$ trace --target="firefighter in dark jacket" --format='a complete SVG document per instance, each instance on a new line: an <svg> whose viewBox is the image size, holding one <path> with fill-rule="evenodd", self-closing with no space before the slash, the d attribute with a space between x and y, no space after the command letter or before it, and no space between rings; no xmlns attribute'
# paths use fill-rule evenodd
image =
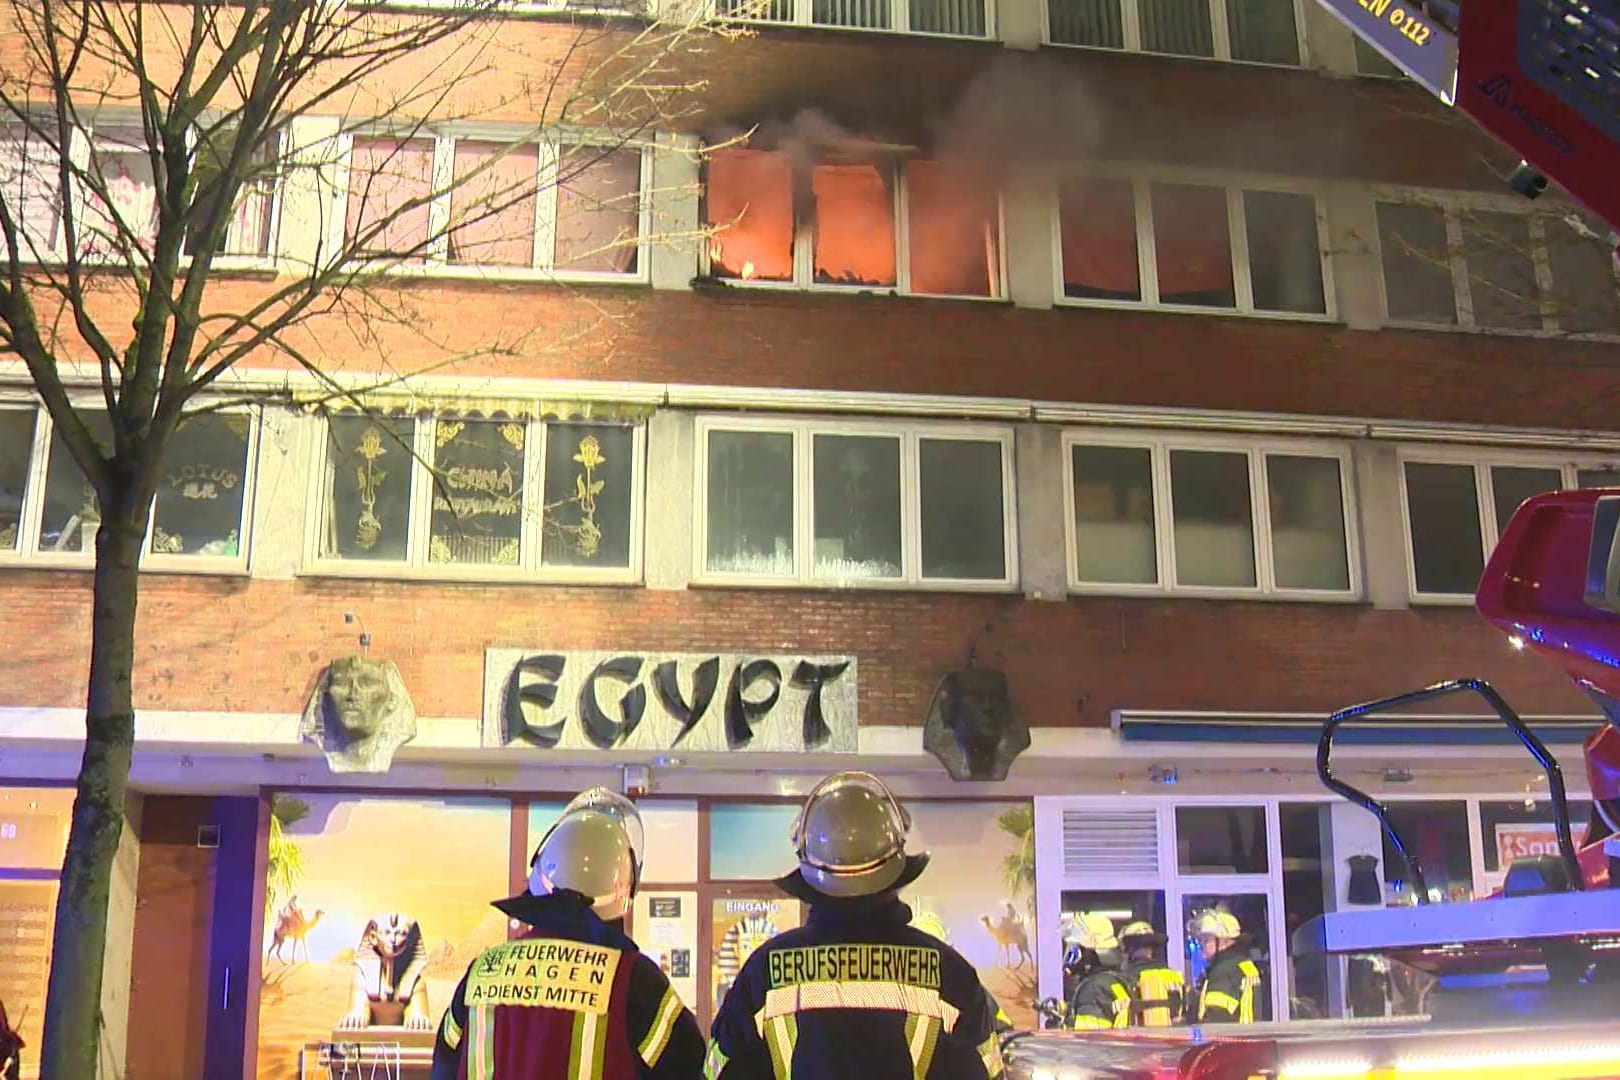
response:
<svg viewBox="0 0 1620 1080"><path fill-rule="evenodd" d="M928 856L905 854L910 817L881 782L867 773L846 772L827 777L811 792L791 832L800 867L776 884L810 906L806 925L772 938L750 956L715 1018L704 1076L711 1080L784 1080L789 1076L834 1080L889 1080L901 1076L927 1080L996 1080L1004 1074L996 1023L997 1007L970 964L945 942L909 925L913 914L897 895L923 872Z"/></svg>
<svg viewBox="0 0 1620 1080"><path fill-rule="evenodd" d="M1124 1028L1130 1023L1132 998L1128 987L1120 972L1121 958L1112 922L1107 916L1093 912L1083 912L1076 917L1069 931L1070 966L1076 981L1067 1005L1066 1026L1075 1030L1098 1030Z"/></svg>
<svg viewBox="0 0 1620 1080"><path fill-rule="evenodd" d="M701 1031L656 963L642 954L621 927L639 880L644 834L638 813L627 799L599 787L576 796L540 843L532 860L528 892L493 905L529 927L522 937L487 949L471 964L441 1022L433 1058L432 1080L687 1080L700 1074L705 1051Z"/></svg>
<svg viewBox="0 0 1620 1080"><path fill-rule="evenodd" d="M1196 922L1196 933L1207 965L1196 987L1189 1020L1202 1024L1223 1023L1255 1023L1255 997L1261 982L1258 968L1249 955L1238 920L1229 912L1214 910L1204 912Z"/></svg>
<svg viewBox="0 0 1620 1080"><path fill-rule="evenodd" d="M1181 1019L1185 1004L1185 980L1181 972L1169 966L1164 960L1162 951L1166 938L1145 921L1136 921L1127 925L1119 934L1126 956L1122 974L1133 995L1132 1026L1161 1027L1173 1025Z"/></svg>

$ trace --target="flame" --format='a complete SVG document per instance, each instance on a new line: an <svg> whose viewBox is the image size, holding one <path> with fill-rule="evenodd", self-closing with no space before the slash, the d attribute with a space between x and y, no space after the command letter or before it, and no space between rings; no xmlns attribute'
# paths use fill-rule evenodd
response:
<svg viewBox="0 0 1620 1080"><path fill-rule="evenodd" d="M745 261L740 271L740 275L743 280L751 280L755 275L755 267L753 261Z"/></svg>

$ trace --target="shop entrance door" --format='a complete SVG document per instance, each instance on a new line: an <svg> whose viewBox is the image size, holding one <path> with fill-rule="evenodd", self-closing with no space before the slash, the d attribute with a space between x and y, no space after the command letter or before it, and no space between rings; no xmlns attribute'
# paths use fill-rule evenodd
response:
<svg viewBox="0 0 1620 1080"><path fill-rule="evenodd" d="M717 886L708 890L708 899L703 909L702 941L705 956L703 996L699 1019L706 1031L746 960L762 944L780 932L801 926L803 918L801 903L769 885L757 886Z"/></svg>

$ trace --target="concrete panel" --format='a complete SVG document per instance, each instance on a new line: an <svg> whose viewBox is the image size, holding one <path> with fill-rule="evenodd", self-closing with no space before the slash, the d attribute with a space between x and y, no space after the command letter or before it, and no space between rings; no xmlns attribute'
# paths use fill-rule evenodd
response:
<svg viewBox="0 0 1620 1080"><path fill-rule="evenodd" d="M1049 310L1054 304L1055 286L1053 225L1056 211L1053 187L1047 177L1021 174L1010 178L1003 191L1006 249L1013 257L1009 259L1008 290L1010 299L1019 307Z"/></svg>
<svg viewBox="0 0 1620 1080"><path fill-rule="evenodd" d="M1045 7L1041 0L999 0L996 4L996 16L998 36L1005 45L1012 48L1031 50L1041 47L1044 35Z"/></svg>
<svg viewBox="0 0 1620 1080"><path fill-rule="evenodd" d="M263 421L259 434L249 556L252 576L285 580L293 578L301 565L308 493L319 488L309 483L311 457L322 429L321 420L270 407L263 409Z"/></svg>
<svg viewBox="0 0 1620 1080"><path fill-rule="evenodd" d="M1392 445L1363 442L1352 446L1352 458L1362 550L1362 571L1367 599L1376 609L1404 609L1410 606L1407 579L1407 549L1403 520L1396 448Z"/></svg>
<svg viewBox="0 0 1620 1080"><path fill-rule="evenodd" d="M1020 568L1020 580L1025 595L1032 600L1062 601L1066 598L1067 580L1061 429L1055 426L1030 423L1020 425L1016 433L1015 462Z"/></svg>
<svg viewBox="0 0 1620 1080"><path fill-rule="evenodd" d="M687 137L661 136L653 155L651 189L646 195L651 200L650 251L651 284L657 289L689 290L691 281L698 273L701 238L699 226L699 162L696 139Z"/></svg>
<svg viewBox="0 0 1620 1080"><path fill-rule="evenodd" d="M644 543L645 578L648 589L684 589L691 579L693 562L695 421L691 414L661 409L648 423Z"/></svg>
<svg viewBox="0 0 1620 1080"><path fill-rule="evenodd" d="M1329 249L1333 272L1338 318L1352 329L1368 330L1380 328L1384 322L1384 308L1381 281L1382 267L1377 251L1377 223L1373 199L1368 189L1344 184L1333 184L1328 187L1326 197L1329 226Z"/></svg>

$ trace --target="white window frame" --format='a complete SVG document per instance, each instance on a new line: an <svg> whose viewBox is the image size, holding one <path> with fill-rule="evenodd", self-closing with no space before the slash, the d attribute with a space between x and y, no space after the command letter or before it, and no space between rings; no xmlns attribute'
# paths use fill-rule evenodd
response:
<svg viewBox="0 0 1620 1080"><path fill-rule="evenodd" d="M1068 429L1062 435L1067 578L1070 591L1077 594L1112 595L1176 595L1215 598L1244 598L1355 603L1363 596L1354 476L1349 448L1329 442L1274 440L1246 441L1176 433L1126 432ZM1150 455L1154 509L1155 549L1159 581L1152 584L1085 582L1078 575L1079 542L1074 503L1073 449L1077 446L1102 446L1147 450ZM1256 577L1255 587L1183 585L1176 580L1173 504L1169 458L1173 451L1196 451L1241 454L1247 457ZM1277 587L1272 546L1267 469L1269 456L1296 456L1329 459L1338 462L1349 587L1346 591Z"/></svg>
<svg viewBox="0 0 1620 1080"><path fill-rule="evenodd" d="M1066 296L1063 273L1061 185L1054 184L1051 194L1051 248L1055 305L1143 311L1147 309L1190 314L1326 323L1339 322L1325 193L1315 185L1281 178L1242 177L1194 172L1140 171L1127 167L1098 169L1075 175L1074 180L1094 179L1130 182L1134 201L1140 300L1097 299ZM1220 189L1225 193L1235 300L1233 308L1160 302L1151 191L1153 184L1196 186ZM1307 195L1314 200L1325 313L1295 312L1265 309L1255 307L1243 193L1247 192Z"/></svg>
<svg viewBox="0 0 1620 1080"><path fill-rule="evenodd" d="M1620 469L1620 454L1607 458L1589 453L1529 452L1506 450L1499 453L1486 450L1458 450L1429 446L1401 446L1397 453L1397 462L1408 597L1413 604L1473 606L1475 593L1436 593L1419 591L1417 584L1406 467L1408 463L1470 466L1474 469L1475 494L1478 501L1482 566L1488 564L1504 523L1496 520L1492 467L1558 469L1563 477L1564 490L1577 489L1578 471L1586 470Z"/></svg>
<svg viewBox="0 0 1620 1080"><path fill-rule="evenodd" d="M272 270L276 269L286 178L278 173L272 186L262 253L252 254L216 253L212 266L221 270ZM138 113L102 112L70 132L67 141L69 160L77 170L89 170L92 151L97 142L97 129L131 129L141 126ZM62 216L58 214L43 263L47 265L64 265L67 255ZM69 181L74 187L71 197L74 218L83 230L89 198L82 181L70 175ZM123 260L116 252L102 253L83 254L80 261L85 265L119 265ZM0 124L0 140L21 127L13 122ZM239 238L234 220L227 233L226 248ZM180 266L190 266L191 256L181 251ZM55 198L60 205L62 197L59 191Z"/></svg>
<svg viewBox="0 0 1620 1080"><path fill-rule="evenodd" d="M1281 0L1293 4L1299 60L1297 64L1278 64L1232 57L1226 0L1205 0L1210 13L1213 57L1206 57L1177 53L1158 53L1143 48L1139 4L1139 0L1114 0L1121 8L1122 47L1118 49L1107 46L1068 43L1053 41L1051 31L1051 0L1041 0L1042 44L1063 48L1091 49L1114 52L1123 51L1175 57L1181 59L1247 64L1264 67L1307 68L1311 66L1305 14L1298 0Z"/></svg>
<svg viewBox="0 0 1620 1080"><path fill-rule="evenodd" d="M545 454L549 446L549 425L561 423L589 424L593 421L566 421L533 417L515 421L525 427L523 470L525 494L520 512L520 558L514 565L430 561L433 484L427 464L435 461L434 428L439 421L504 422L503 417L426 415L377 418L413 420L412 449L414 453L407 532L407 554L404 561L352 559L322 555L322 535L330 502L329 440L327 416L312 417L309 484L305 487L312 497L306 517L301 575L375 579L407 579L461 581L533 581L566 583L637 584L643 579L647 424L600 424L631 429L633 459L631 468L629 564L623 567L551 566L541 564L543 533L542 515ZM338 417L359 417L359 412L339 412Z"/></svg>
<svg viewBox="0 0 1620 1080"><path fill-rule="evenodd" d="M34 410L36 417L16 548L0 549L0 565L93 570L96 558L94 548L77 552L56 552L40 549L39 540L54 425L47 409L32 396L0 393L0 411ZM141 571L247 576L252 543L261 420L257 407L241 406L222 411L248 418L248 432L242 480L242 507L236 556L192 555L155 552L152 548L155 528L156 498L149 513L139 564ZM91 412L105 409L103 398L76 392L70 396L75 407Z"/></svg>
<svg viewBox="0 0 1620 1080"><path fill-rule="evenodd" d="M890 27L867 27L815 22L813 18L813 0L787 0L793 11L790 19L718 15L717 17L748 25L790 27L862 33L899 34L948 40L987 41L998 41L997 12L998 4L993 0L981 0L985 10L985 32L982 36L958 34L950 34L910 29L909 0L887 0L890 8ZM767 6L767 0L745 0L745 2ZM714 10L718 13L722 11L720 0L714 0Z"/></svg>
<svg viewBox="0 0 1620 1080"><path fill-rule="evenodd" d="M387 267L388 274L501 281L554 281L588 283L647 284L651 281L652 158L650 137L625 138L572 128L550 130L538 137L529 137L530 130L498 125L459 124L397 128L380 121L375 125L362 127L337 135L337 180L333 190L333 211L328 217L328 250L342 251L347 244L347 211L351 182L354 139L430 140L435 145L431 180L436 191L429 204L429 231L435 238L420 262L401 262ZM532 143L538 146L533 266L518 266L449 262L446 253L453 190L454 145L457 140ZM556 170L564 146L627 150L639 155L636 269L630 273L554 269L554 251L558 184L554 174L548 179L548 170Z"/></svg>
<svg viewBox="0 0 1620 1080"><path fill-rule="evenodd" d="M1526 211L1523 202L1482 193L1466 194L1430 189L1379 187L1372 190L1374 221L1372 246L1378 261L1377 281L1384 324L1394 328L1613 342L1620 339L1620 331L1566 331L1561 328L1558 312L1558 289L1552 273L1551 256L1544 240L1548 219L1579 212L1575 207L1557 204L1534 211ZM1456 323L1436 323L1392 317L1389 306L1389 285L1384 268L1382 231L1377 224L1377 209L1379 202L1418 206L1441 212L1445 223ZM1463 233L1463 216L1473 213L1504 213L1526 218L1537 282L1542 328L1536 329L1484 326L1476 322ZM1615 287L1620 291L1620 267L1614 267Z"/></svg>
<svg viewBox="0 0 1620 1080"><path fill-rule="evenodd" d="M1013 432L1006 427L951 424L891 424L718 416L699 417L695 458L693 582L702 585L742 585L782 587L1000 592L1014 591L1018 584L1018 549ZM900 507L902 546L902 574L893 578L830 578L814 574L814 533L813 440L815 435L844 435L892 439L899 443L901 468ZM714 432L791 434L793 441L793 527L795 572L789 576L738 574L709 570L707 509L709 436ZM998 444L1001 448L1004 577L994 580L923 577L921 566L921 513L920 440L936 439Z"/></svg>
<svg viewBox="0 0 1620 1080"><path fill-rule="evenodd" d="M763 281L728 278L716 278L728 287L769 290L818 292L834 294L898 295L918 298L962 300L1002 304L1010 299L1005 199L1001 190L996 193L995 225L997 236L995 270L999 285L999 294L988 296L913 291L911 284L910 206L908 161L891 164L879 163L878 168L893 168L895 177L893 205L891 211L894 228L896 282L887 286L841 285L815 282L814 277L814 221L808 217L796 223L793 240L793 277L791 281ZM701 273L707 277L714 274L708 243L701 247Z"/></svg>

